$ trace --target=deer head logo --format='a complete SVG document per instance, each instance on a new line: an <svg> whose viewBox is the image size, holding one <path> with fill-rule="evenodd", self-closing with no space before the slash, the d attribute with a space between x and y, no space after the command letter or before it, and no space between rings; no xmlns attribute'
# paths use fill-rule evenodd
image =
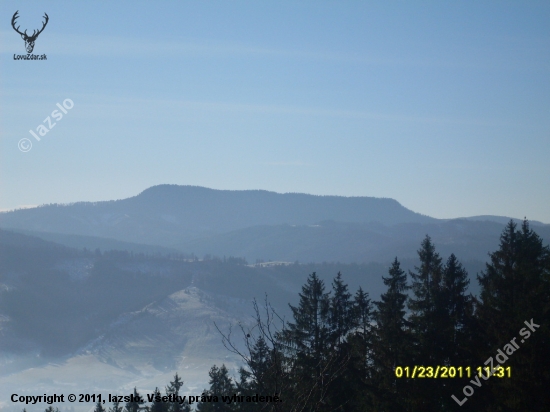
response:
<svg viewBox="0 0 550 412"><path fill-rule="evenodd" d="M47 24L49 19L48 15L45 12L44 15L45 20L41 29L37 31L34 29L32 36L27 35L27 29L25 32L21 32L19 29L20 26L15 27L16 21L18 17L18 11L16 11L13 16L11 22L12 26L17 33L21 35L22 39L25 41L25 46L28 54L33 52L35 42L39 34L43 31Z"/></svg>

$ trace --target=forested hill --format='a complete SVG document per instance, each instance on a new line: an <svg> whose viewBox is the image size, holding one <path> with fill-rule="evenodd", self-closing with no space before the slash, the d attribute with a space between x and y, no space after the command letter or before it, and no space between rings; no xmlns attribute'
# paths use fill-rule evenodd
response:
<svg viewBox="0 0 550 412"><path fill-rule="evenodd" d="M107 332L111 326L126 315L166 300L172 294L188 288L200 291L200 302L193 306L194 310L199 306L223 311L226 317L238 316L240 304L247 312L251 307L251 299L263 300L267 292L270 301L283 315L288 312L288 302L293 302L308 274L315 271L328 282L339 271L343 271L352 287L362 286L377 297L382 291L382 277L388 264L359 265L325 264L265 266L251 267L239 258L210 259L190 261L179 256L165 256L130 253L123 251L90 251L74 249L34 237L0 229L0 375L6 371L1 358L3 352L27 353L33 349L42 354L67 355L88 344ZM200 334L184 337L181 349L201 338ZM155 339L170 337L172 326L161 332L151 332ZM207 336L219 344L219 337L212 327ZM180 322L189 321L188 316L179 314ZM211 325L211 318L202 319L204 325ZM173 311L175 305L171 305L162 313ZM221 347L211 353L212 357L221 351Z"/></svg>
<svg viewBox="0 0 550 412"><path fill-rule="evenodd" d="M318 196L292 193L282 194L260 190L235 191L219 190L190 186L160 185L149 188L137 196L121 200L100 202L82 202L69 205L49 205L31 209L19 210L0 214L0 227L37 231L105 237L126 241L166 246L170 247L184 241L258 225L312 225L324 220L361 223L378 222L387 225L409 222L414 223L428 223L436 220L416 213L402 206L396 200L368 197Z"/></svg>

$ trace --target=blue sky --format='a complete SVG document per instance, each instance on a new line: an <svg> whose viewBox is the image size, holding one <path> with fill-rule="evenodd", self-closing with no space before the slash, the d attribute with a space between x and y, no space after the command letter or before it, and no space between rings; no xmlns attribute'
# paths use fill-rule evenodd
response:
<svg viewBox="0 0 550 412"><path fill-rule="evenodd" d="M165 183L203 186L221 189L256 189L331 195L390 197L417 212L441 218L488 214L525 217L550 223L550 3L545 1L446 2L274 1L172 1L154 2L132 1L4 1L0 5L0 209L49 203L118 199L132 196L153 185ZM22 30L39 28L45 11L51 20L37 39L33 54L47 54L47 61L14 61L14 54L25 54L24 42L11 26L11 17L17 9ZM31 135L65 99L71 99L75 106L38 142ZM34 144L25 154L18 149L18 142L25 137Z"/></svg>

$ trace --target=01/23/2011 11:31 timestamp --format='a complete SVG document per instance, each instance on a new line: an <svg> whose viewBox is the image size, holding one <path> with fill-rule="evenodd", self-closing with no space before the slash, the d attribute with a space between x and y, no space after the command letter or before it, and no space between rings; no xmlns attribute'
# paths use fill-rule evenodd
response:
<svg viewBox="0 0 550 412"><path fill-rule="evenodd" d="M494 376L500 378L511 378L512 371L510 366L505 368L501 366L495 367L492 374L489 366L482 367L482 366L475 367L467 366L465 367L461 366L457 367L453 366L421 366L415 365L414 367L406 366L397 366L395 369L395 376L398 378L422 379L424 378L431 379L462 378L471 378L476 372L479 377L488 376L486 377Z"/></svg>

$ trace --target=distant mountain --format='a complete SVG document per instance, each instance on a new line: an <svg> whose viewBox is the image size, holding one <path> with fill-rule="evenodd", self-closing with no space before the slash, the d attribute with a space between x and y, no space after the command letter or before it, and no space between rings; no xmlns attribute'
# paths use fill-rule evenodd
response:
<svg viewBox="0 0 550 412"><path fill-rule="evenodd" d="M244 257L254 263L257 259L308 262L375 262L386 263L397 255L402 259L414 259L421 240L426 234L430 235L443 255L454 253L462 260L486 261L488 252L496 249L501 231L510 218L488 215L457 219L435 219L410 211L394 200L362 197L317 196L302 194L281 194L259 190L239 191L216 190L192 186L160 185L149 188L137 196L117 201L42 206L37 208L0 213L0 226L80 249L125 250L136 253L161 254L165 255L180 252L188 254ZM547 242L550 238L550 225L532 222L537 231Z"/></svg>
<svg viewBox="0 0 550 412"><path fill-rule="evenodd" d="M217 190L190 186L160 185L149 188L137 196L122 200L90 203L86 202L67 205L49 205L36 208L0 213L0 227L39 232L103 237L129 242L173 247L190 240L258 225L312 225L325 220L362 223L377 222L387 225L403 223L426 223L435 221L435 219L413 212L391 199L360 197L319 196L292 193L282 194L258 190L239 191Z"/></svg>

